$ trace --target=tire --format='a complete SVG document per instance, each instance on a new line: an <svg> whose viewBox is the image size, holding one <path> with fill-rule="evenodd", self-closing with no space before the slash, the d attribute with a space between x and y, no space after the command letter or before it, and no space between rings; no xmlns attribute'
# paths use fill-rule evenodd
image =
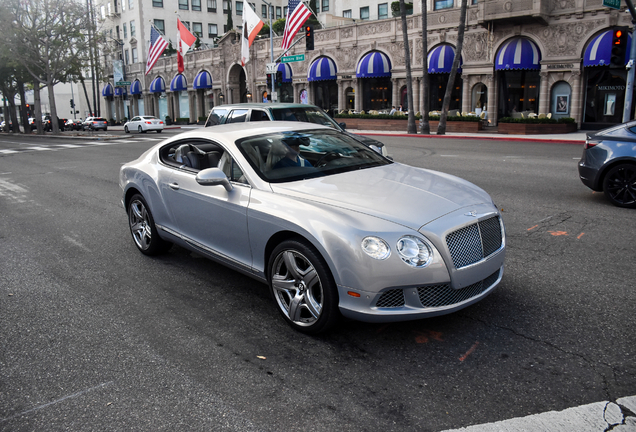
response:
<svg viewBox="0 0 636 432"><path fill-rule="evenodd" d="M268 279L271 293L281 313L290 326L298 331L309 334L315 334L326 331L335 325L341 316L338 307L338 294L335 282L326 264L318 252L311 246L303 241L294 239L285 241L278 245L271 254L269 264Z"/></svg>
<svg viewBox="0 0 636 432"><path fill-rule="evenodd" d="M611 168L605 176L603 183L603 190L605 195L611 203L617 206L627 208L636 208L636 164L624 163Z"/></svg>
<svg viewBox="0 0 636 432"><path fill-rule="evenodd" d="M130 230L135 244L141 253L149 256L162 254L170 249L171 243L164 240L159 237L152 215L144 198L139 194L135 194L130 200L128 206L128 217Z"/></svg>
<svg viewBox="0 0 636 432"><path fill-rule="evenodd" d="M126 125L124 129L125 133L129 134L128 133L130 132L127 126Z"/></svg>
<svg viewBox="0 0 636 432"><path fill-rule="evenodd" d="M157 133L161 133L163 131L161 130L157 130Z"/></svg>
<svg viewBox="0 0 636 432"><path fill-rule="evenodd" d="M138 126L138 133L143 133L143 131L142 126Z"/></svg>

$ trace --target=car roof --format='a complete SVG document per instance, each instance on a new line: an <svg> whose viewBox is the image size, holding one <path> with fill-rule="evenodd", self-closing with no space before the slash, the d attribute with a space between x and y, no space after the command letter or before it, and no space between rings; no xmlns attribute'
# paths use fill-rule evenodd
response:
<svg viewBox="0 0 636 432"><path fill-rule="evenodd" d="M316 108L320 109L313 105L294 103L239 103L237 104L232 104L218 105L214 107L214 109L219 108L247 108L245 109L254 108L268 109L287 108Z"/></svg>

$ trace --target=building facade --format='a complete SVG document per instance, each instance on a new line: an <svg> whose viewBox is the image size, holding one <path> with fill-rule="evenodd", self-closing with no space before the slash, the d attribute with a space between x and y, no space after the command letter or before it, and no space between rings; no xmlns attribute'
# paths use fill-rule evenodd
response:
<svg viewBox="0 0 636 432"><path fill-rule="evenodd" d="M610 65L612 30L620 26L631 27L629 11L605 8L600 0L469 0L466 29L461 57L461 69L453 87L451 108L464 112L485 112L494 126L500 118L543 113L557 117L573 117L581 127L596 128L621 122L625 93L627 69ZM285 78L276 89L279 101L308 102L332 111L352 110L357 111L382 110L401 105L406 109L406 84L405 55L400 18L389 17L384 19L341 21L336 25L315 31L315 50L306 52L302 40L287 55L304 54L306 60L279 65ZM267 100L266 64L271 62L270 39L256 40L251 49L250 60L244 68L240 64L240 34L230 30L218 40L215 47L186 53L184 74L178 74L176 56L161 57L149 75L144 75L147 44L136 43L145 46L136 61L126 64L126 80L132 84L117 91L112 81L101 85L107 117L117 119L143 113L161 117L186 118L193 122L206 115L215 104ZM428 0L426 49L423 45L421 6L407 20L414 95L414 111L421 111L425 89L421 80L425 58L430 78L430 110L440 109L455 52L461 0ZM273 40L274 58L281 56L281 37Z"/></svg>

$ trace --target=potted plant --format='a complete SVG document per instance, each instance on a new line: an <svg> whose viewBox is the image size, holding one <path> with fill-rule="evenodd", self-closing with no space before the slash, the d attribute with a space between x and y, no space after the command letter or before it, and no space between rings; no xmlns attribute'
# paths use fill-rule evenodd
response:
<svg viewBox="0 0 636 432"><path fill-rule="evenodd" d="M170 125L172 124L172 120L170 116L168 115L166 115L164 119L166 125Z"/></svg>

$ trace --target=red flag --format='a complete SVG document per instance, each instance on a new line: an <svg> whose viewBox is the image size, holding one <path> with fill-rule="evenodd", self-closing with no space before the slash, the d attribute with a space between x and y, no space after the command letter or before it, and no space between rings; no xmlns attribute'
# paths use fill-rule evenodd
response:
<svg viewBox="0 0 636 432"><path fill-rule="evenodd" d="M185 54L188 50L195 42L196 38L179 19L177 19L178 35L178 45L177 49L178 61L178 72L181 73L184 71L184 58Z"/></svg>
<svg viewBox="0 0 636 432"><path fill-rule="evenodd" d="M300 28L311 15L311 11L307 8L303 2L298 0L288 0L288 9L283 37L281 45L282 50L285 51L290 47L294 37Z"/></svg>

